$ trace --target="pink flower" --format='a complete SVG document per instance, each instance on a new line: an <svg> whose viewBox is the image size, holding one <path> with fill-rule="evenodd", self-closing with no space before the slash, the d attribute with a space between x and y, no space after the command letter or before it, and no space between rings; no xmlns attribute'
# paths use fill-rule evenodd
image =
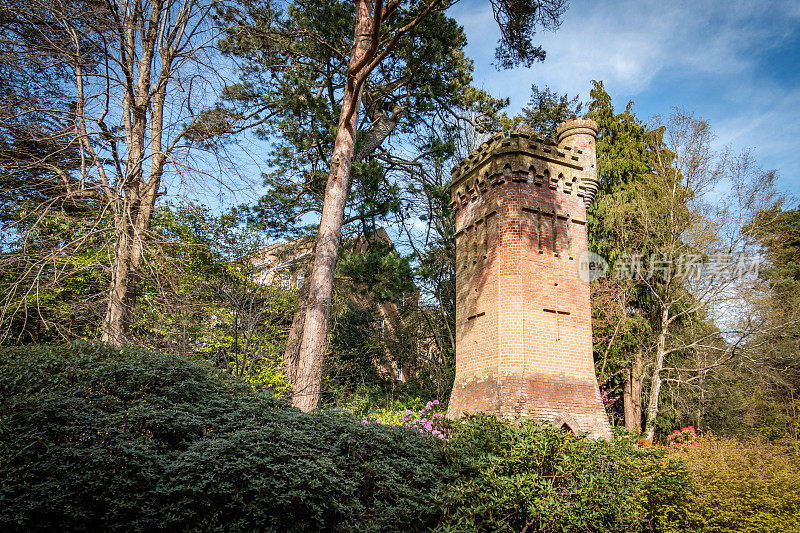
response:
<svg viewBox="0 0 800 533"><path fill-rule="evenodd" d="M435 400L431 403L434 405L439 405L440 403L438 399L436 400Z"/></svg>

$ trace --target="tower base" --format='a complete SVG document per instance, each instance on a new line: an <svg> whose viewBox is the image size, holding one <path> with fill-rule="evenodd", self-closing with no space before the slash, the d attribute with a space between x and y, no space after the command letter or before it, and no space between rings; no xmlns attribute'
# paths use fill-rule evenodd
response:
<svg viewBox="0 0 800 533"><path fill-rule="evenodd" d="M465 414L484 413L502 416L529 416L539 420L550 422L557 427L565 427L575 432L587 432L591 438L611 439L612 434L596 381L578 379L568 376L513 374L457 375L449 403L448 418L455 419Z"/></svg>

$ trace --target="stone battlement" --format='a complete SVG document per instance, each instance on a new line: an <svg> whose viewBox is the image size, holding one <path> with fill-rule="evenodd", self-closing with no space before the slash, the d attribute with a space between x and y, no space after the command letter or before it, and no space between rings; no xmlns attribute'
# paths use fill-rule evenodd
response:
<svg viewBox="0 0 800 533"><path fill-rule="evenodd" d="M559 147L552 139L544 138L536 134L528 134L512 130L507 137L502 133L496 133L452 168L451 175L454 185L469 174L471 170L478 166L493 155L511 152L522 152L546 160L550 159L574 168L581 169L578 155L583 152L579 149L574 149L570 146Z"/></svg>
<svg viewBox="0 0 800 533"><path fill-rule="evenodd" d="M528 182L581 197L588 207L597 191L597 182L593 142L597 129L595 122L584 118L563 123L558 129L560 143L540 136L515 131L507 135L496 133L451 170L451 208L457 211L491 187L501 185L507 180L515 182ZM585 137L591 137L591 154L586 151ZM563 142L572 139L583 142L583 146L574 145Z"/></svg>

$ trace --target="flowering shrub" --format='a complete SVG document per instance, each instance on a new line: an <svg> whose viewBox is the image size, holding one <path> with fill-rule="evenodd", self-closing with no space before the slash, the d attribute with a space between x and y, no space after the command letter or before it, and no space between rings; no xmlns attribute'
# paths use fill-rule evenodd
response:
<svg viewBox="0 0 800 533"><path fill-rule="evenodd" d="M669 435L667 439L669 446L673 446L686 448L691 447L699 447L700 445L694 427L690 425L679 430L675 430Z"/></svg>
<svg viewBox="0 0 800 533"><path fill-rule="evenodd" d="M440 412L435 412L441 404L439 400L427 401L423 408L418 412L408 409L406 410L401 419L400 423L391 422L384 419L362 419L361 423L365 425L378 424L395 427L402 427L412 429L422 434L426 434L434 437L446 440L447 430L443 427L444 421L444 413Z"/></svg>
<svg viewBox="0 0 800 533"><path fill-rule="evenodd" d="M373 421L377 421L385 425L404 426L402 419L408 410L418 411L425 405L424 401L418 397L413 398L397 399L379 407L375 405L375 401L360 411L348 409L356 415Z"/></svg>
<svg viewBox="0 0 800 533"><path fill-rule="evenodd" d="M440 412L432 412L440 403L438 400L428 401L423 409L416 413L408 409L402 419L404 427L410 428L424 434L428 434L434 437L442 439L446 439L446 431L442 425L444 421L444 414Z"/></svg>

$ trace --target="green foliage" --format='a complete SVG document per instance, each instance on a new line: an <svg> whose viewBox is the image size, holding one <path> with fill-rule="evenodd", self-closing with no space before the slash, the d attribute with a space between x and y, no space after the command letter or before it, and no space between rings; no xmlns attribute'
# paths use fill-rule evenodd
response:
<svg viewBox="0 0 800 533"><path fill-rule="evenodd" d="M338 122L355 24L354 3L341 1L317 2L302 0L280 5L264 0L242 0L222 6L219 19L227 32L220 46L223 52L241 60L241 82L227 86L222 97L233 119L243 108L266 117L256 132L272 143L271 162L276 171L264 175L265 195L253 208L253 214L273 234L292 238L311 234L321 209ZM472 64L464 54L467 39L458 22L435 9L406 35L373 72L363 90L363 116L358 128L344 228L345 233L374 231L387 216L397 211L398 188L377 160L366 161L390 139L413 131L417 123L433 121L443 108L455 106L466 100L471 77ZM412 19L420 4L397 10L382 26L382 39Z"/></svg>
<svg viewBox="0 0 800 533"><path fill-rule="evenodd" d="M501 38L494 52L498 67L506 69L520 64L530 68L534 62L544 60L546 56L544 49L540 46L533 45L531 38L539 26L545 29L556 29L560 24L560 20L567 8L567 2L563 0L537 0L532 2L513 0L491 0L494 17L500 28Z"/></svg>
<svg viewBox="0 0 800 533"><path fill-rule="evenodd" d="M407 397L402 399L396 399L379 407L373 405L371 409L365 409L366 413L366 418L377 421L383 424L390 424L411 426L418 422L424 418L436 418L437 425L446 424L446 405L437 400L426 402L418 397L411 398Z"/></svg>
<svg viewBox="0 0 800 533"><path fill-rule="evenodd" d="M635 185L646 179L649 137L647 127L633 112L633 103L629 101L623 113L616 113L602 82L592 81L588 117L598 123L597 158L599 186L598 192L587 213L589 248L607 259L612 266L619 256L632 248L625 238L630 227L638 228L630 209L626 209L637 195ZM623 383L635 372L634 361L636 354L645 350L651 340L652 326L650 322L654 303L647 290L635 281L612 279L610 271L607 278L592 284L592 302L593 336L597 341L594 346L599 378L606 386L611 397L621 396ZM622 401L611 406L612 416L622 418ZM637 253L651 250L635 249Z"/></svg>
<svg viewBox="0 0 800 533"><path fill-rule="evenodd" d="M424 403L418 396L416 398L405 400L396 399L390 402L384 407L379 407L371 409L367 414L367 418L377 421L384 424L392 424L403 425L403 419L409 411L418 411L424 407Z"/></svg>
<svg viewBox="0 0 800 533"><path fill-rule="evenodd" d="M613 210L617 204L630 201L634 196L633 185L643 180L649 172L648 159L649 133L647 127L633 112L633 101L628 102L624 112L616 114L610 96L606 91L602 82L594 81L590 96L589 113L585 115L598 123L597 156L599 187L597 195L588 210L590 248L611 261L616 259L623 245L615 233L619 221L614 216Z"/></svg>
<svg viewBox="0 0 800 533"><path fill-rule="evenodd" d="M758 412L758 424L763 435L771 438L787 436L800 441L800 207L793 209L775 208L760 210L749 229L758 240L762 256L768 261L759 272L762 283L763 295L759 304L763 327L752 344L757 346L758 359L747 362L748 373L741 379L750 385L747 389L752 396L750 413Z"/></svg>
<svg viewBox="0 0 800 533"><path fill-rule="evenodd" d="M632 287L626 280L619 280L606 276L591 283L592 334L596 372L605 401L606 411L614 418L623 420L623 402L611 399L620 399L624 393L624 384L634 371L632 359L650 333L650 323L639 313L631 313Z"/></svg>
<svg viewBox="0 0 800 533"><path fill-rule="evenodd" d="M700 446L689 450L681 456L691 475L694 490L686 508L686 519L674 525L669 531L726 532L800 532L800 461L795 450L782 446L759 441L739 441L729 438L707 436L700 439Z"/></svg>
<svg viewBox="0 0 800 533"><path fill-rule="evenodd" d="M800 207L794 209L782 210L778 208L760 211L757 215L752 229L762 245L763 251L769 264L761 273L763 278L767 280L776 294L776 298L786 308L797 309L798 303L798 289L800 281Z"/></svg>
<svg viewBox="0 0 800 533"><path fill-rule="evenodd" d="M372 385L361 384L352 391L338 390L339 395L336 399L336 408L352 413L356 416L386 424L393 424L402 425L404 417L408 416L408 412L416 413L425 408L427 402L420 395L418 390L403 383L397 383L396 389L386 391ZM437 404L436 410L444 414L446 410L446 404L440 400Z"/></svg>
<svg viewBox="0 0 800 533"><path fill-rule="evenodd" d="M79 343L56 347L40 346L6 349L0 368L0 475L4 481L0 489L0 527L6 531L55 529L148 531L192 528L204 530L329 531L420 531L435 527L445 531L552 531L800 531L800 470L796 450L780 445L710 437L700 438L701 445L666 456L663 447L638 448L632 436L619 431L613 442L592 440L525 419L512 422L481 415L455 423L449 443L439 442L403 428L361 423L358 417L337 411L308 415L282 405L273 396L223 374L207 363L138 349ZM390 404L382 414L418 407L422 402L411 400Z"/></svg>
<svg viewBox="0 0 800 533"><path fill-rule="evenodd" d="M378 240L372 240L361 249L351 250L343 249L340 253L340 260L337 266L337 274L348 278L350 288L361 295L367 295L378 302L399 301L405 293L411 294L415 290L408 258L400 256L391 243Z"/></svg>
<svg viewBox="0 0 800 533"><path fill-rule="evenodd" d="M523 109L520 119L524 125L532 131L549 138L555 138L558 125L568 120L573 119L579 116L583 107L583 103L579 101L579 95L571 98L567 95L560 94L547 87L540 89L534 84L531 88L531 96L527 106Z"/></svg>
<svg viewBox="0 0 800 533"><path fill-rule="evenodd" d="M134 331L140 343L151 348L167 350L184 355L199 355L212 361L220 368L234 376L262 385L279 394L288 393L288 386L282 374L282 352L296 299L296 291L257 282L258 271L252 260L266 247L258 227L247 224L240 209L235 208L221 215L214 215L207 208L186 203L176 205L166 204L156 208L153 227L156 241L147 249L148 268L142 281L135 316Z"/></svg>
<svg viewBox="0 0 800 533"><path fill-rule="evenodd" d="M422 530L435 523L437 511L431 495L447 477L440 454L425 437L404 429L362 424L355 417L341 413L307 415L279 404L269 393L254 391L249 384L228 378L207 363L135 349L118 349L96 344L74 344L55 347L38 346L5 350L0 367L0 479L0 529L5 531L40 530L99 530L150 531L187 529L237 531L353 531Z"/></svg>
<svg viewBox="0 0 800 533"><path fill-rule="evenodd" d="M11 220L0 229L0 341L6 344L41 342L57 342L64 339L93 338L97 332L97 316L103 314L103 299L107 291L110 278L109 265L108 230L113 226L110 217L97 218L100 206L95 202L62 203L62 208L40 212L33 202L23 202L17 205L11 216ZM46 202L56 202L55 197Z"/></svg>
<svg viewBox="0 0 800 533"><path fill-rule="evenodd" d="M292 389L285 376L282 358L277 353L273 353L268 356L262 356L253 364L246 376L245 380L257 386L265 388L274 394L276 397L283 398L288 396Z"/></svg>
<svg viewBox="0 0 800 533"><path fill-rule="evenodd" d="M380 375L378 368L389 364L388 355L384 347L379 330L380 318L374 306L369 307L352 302L349 294L342 295L338 290L331 311L331 331L329 337L331 356L326 358L324 362L322 399L323 405L333 405L352 402L360 403L359 399L349 397L359 390L368 391L379 397L383 397L391 385L391 381Z"/></svg>
<svg viewBox="0 0 800 533"><path fill-rule="evenodd" d="M664 451L656 448L639 448L630 436L619 434L614 442L592 440L527 419L511 422L484 415L467 418L455 427L447 453L457 478L444 495L445 514L441 529L445 531L615 531L659 529L663 523L674 518L674 509L679 509L688 488L688 478L680 462L664 458Z"/></svg>

